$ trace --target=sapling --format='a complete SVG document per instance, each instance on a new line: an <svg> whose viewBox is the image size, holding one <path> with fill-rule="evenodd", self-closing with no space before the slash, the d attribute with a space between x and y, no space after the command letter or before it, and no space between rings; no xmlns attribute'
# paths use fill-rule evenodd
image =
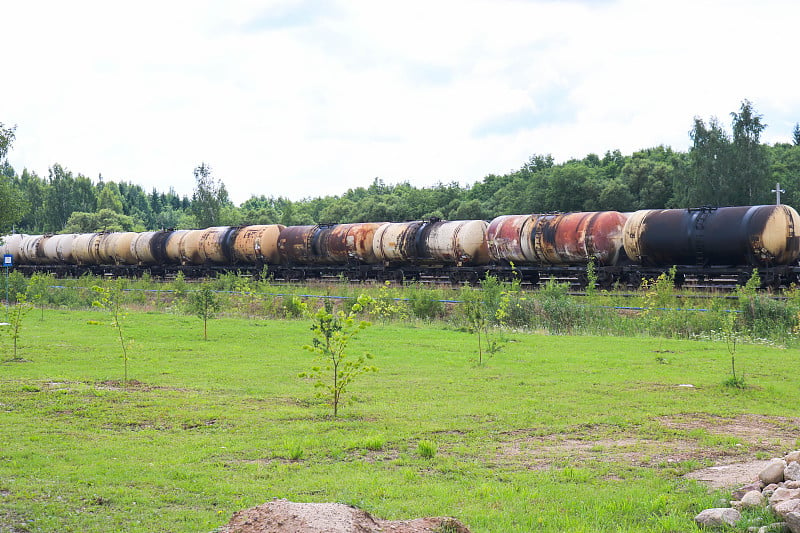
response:
<svg viewBox="0 0 800 533"><path fill-rule="evenodd" d="M188 310L203 320L204 330L204 340L208 341L207 330L207 326L208 320L214 318L221 308L221 303L217 295L207 283L203 283L199 289L190 293L187 302Z"/></svg>
<svg viewBox="0 0 800 533"><path fill-rule="evenodd" d="M123 292L121 279L117 279L107 287L103 286L93 286L92 290L98 294L98 299L93 301L92 306L107 309L111 314L111 326L115 328L117 332L122 351L124 371L124 385L128 385L128 364L127 345L123 334L122 323L126 315L122 303L122 298Z"/></svg>
<svg viewBox="0 0 800 533"><path fill-rule="evenodd" d="M17 300L15 304L9 312L9 325L7 331L13 342L13 361L19 361L18 352L18 342L21 335L22 323L25 316L33 306L27 301L24 293L17 294Z"/></svg>
<svg viewBox="0 0 800 533"><path fill-rule="evenodd" d="M372 359L372 354L366 353L358 357L352 357L347 353L348 343L371 323L358 319L358 315L375 301L362 293L347 314L342 310L334 310L332 302L328 300L313 315L311 329L313 336L312 344L303 346L303 348L315 354L317 362L310 371L299 374L300 378L310 378L316 380L314 386L320 390L319 395L327 399L333 408L333 417L338 416L339 405L350 384L361 374L377 371L376 367L368 364L368 360Z"/></svg>

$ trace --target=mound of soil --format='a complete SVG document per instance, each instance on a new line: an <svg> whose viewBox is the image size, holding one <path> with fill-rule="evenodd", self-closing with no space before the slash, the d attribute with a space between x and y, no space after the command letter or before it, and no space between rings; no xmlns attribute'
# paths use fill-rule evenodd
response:
<svg viewBox="0 0 800 533"><path fill-rule="evenodd" d="M329 503L296 503L280 499L235 513L229 523L216 530L215 533L429 533L437 532L445 533L470 533L469 529L453 518L424 518L406 521L390 521L373 518L368 512L346 505Z"/></svg>

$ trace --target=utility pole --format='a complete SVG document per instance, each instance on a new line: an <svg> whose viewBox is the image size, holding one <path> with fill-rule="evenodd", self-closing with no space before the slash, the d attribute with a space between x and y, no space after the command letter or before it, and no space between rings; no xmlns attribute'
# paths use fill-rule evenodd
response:
<svg viewBox="0 0 800 533"><path fill-rule="evenodd" d="M786 191L785 190L780 188L780 184L776 182L776 188L771 190L772 193L776 193L776 205L780 205L781 203L780 197L781 193L785 193Z"/></svg>

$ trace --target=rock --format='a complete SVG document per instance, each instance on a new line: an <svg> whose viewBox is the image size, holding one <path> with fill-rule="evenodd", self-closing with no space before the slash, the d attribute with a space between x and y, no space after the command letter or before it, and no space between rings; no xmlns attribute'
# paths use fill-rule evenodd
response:
<svg viewBox="0 0 800 533"><path fill-rule="evenodd" d="M787 463L794 462L800 462L800 450L796 450L796 451L791 452L784 457L784 459Z"/></svg>
<svg viewBox="0 0 800 533"><path fill-rule="evenodd" d="M797 461L793 461L788 463L784 470L784 479L787 481L796 481L800 480L800 465Z"/></svg>
<svg viewBox="0 0 800 533"><path fill-rule="evenodd" d="M744 495L740 501L742 508L751 508L760 507L764 505L765 499L760 491L756 490L753 490L748 492Z"/></svg>
<svg viewBox="0 0 800 533"><path fill-rule="evenodd" d="M789 530L784 522L778 522L767 525L758 528L758 533L789 533Z"/></svg>
<svg viewBox="0 0 800 533"><path fill-rule="evenodd" d="M800 499L800 489L788 489L782 487L775 490L773 494L769 498L769 504L773 506L788 500L796 499Z"/></svg>
<svg viewBox="0 0 800 533"><path fill-rule="evenodd" d="M783 459L773 459L759 474L758 478L767 485L774 483L778 483L783 481L784 471L787 465Z"/></svg>
<svg viewBox="0 0 800 533"><path fill-rule="evenodd" d="M732 492L732 498L736 500L741 500L744 495L751 491L757 491L761 492L764 487L763 481L757 481L744 486Z"/></svg>
<svg viewBox="0 0 800 533"><path fill-rule="evenodd" d="M800 488L800 481L789 481L784 483L784 487L786 488L793 489Z"/></svg>
<svg viewBox="0 0 800 533"><path fill-rule="evenodd" d="M787 528L785 522L774 522L765 526L758 527L758 533L789 533L789 528Z"/></svg>
<svg viewBox="0 0 800 533"><path fill-rule="evenodd" d="M741 518L740 512L735 509L729 508L713 508L709 509L705 509L694 518L695 522L699 525L705 527L722 527L735 525Z"/></svg>
<svg viewBox="0 0 800 533"><path fill-rule="evenodd" d="M800 533L800 513L790 512L784 518L789 531L792 533Z"/></svg>
<svg viewBox="0 0 800 533"><path fill-rule="evenodd" d="M772 506L773 511L782 518L784 518L790 513L800 513L800 499L790 499L777 504Z"/></svg>

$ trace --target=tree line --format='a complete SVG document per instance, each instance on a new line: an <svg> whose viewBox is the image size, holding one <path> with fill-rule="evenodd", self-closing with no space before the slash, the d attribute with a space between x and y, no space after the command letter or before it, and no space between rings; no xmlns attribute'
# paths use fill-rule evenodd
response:
<svg viewBox="0 0 800 533"><path fill-rule="evenodd" d="M773 203L776 182L786 191L781 198L785 204L800 206L800 124L795 125L790 142L767 145L760 141L766 125L749 101L744 99L738 111L732 112L730 133L715 116L706 121L696 116L689 134L692 144L686 153L662 145L625 155L618 150L608 150L602 157L595 154L557 164L550 155L533 155L518 169L502 175L491 174L466 187L454 182L416 188L408 183L388 184L376 177L368 187L352 188L340 195L292 200L282 197L255 195L237 207L230 201L224 183L213 176L211 167L203 162L193 170L196 184L192 197L178 195L173 189L145 191L141 186L129 182L87 178L54 163L45 178L25 169L19 173L4 159L14 140L15 130L0 123L0 230L37 233L187 229L221 225L280 224L288 225L415 220L437 217L443 219L490 219L503 214L605 210L632 211L639 209L758 204Z"/></svg>

